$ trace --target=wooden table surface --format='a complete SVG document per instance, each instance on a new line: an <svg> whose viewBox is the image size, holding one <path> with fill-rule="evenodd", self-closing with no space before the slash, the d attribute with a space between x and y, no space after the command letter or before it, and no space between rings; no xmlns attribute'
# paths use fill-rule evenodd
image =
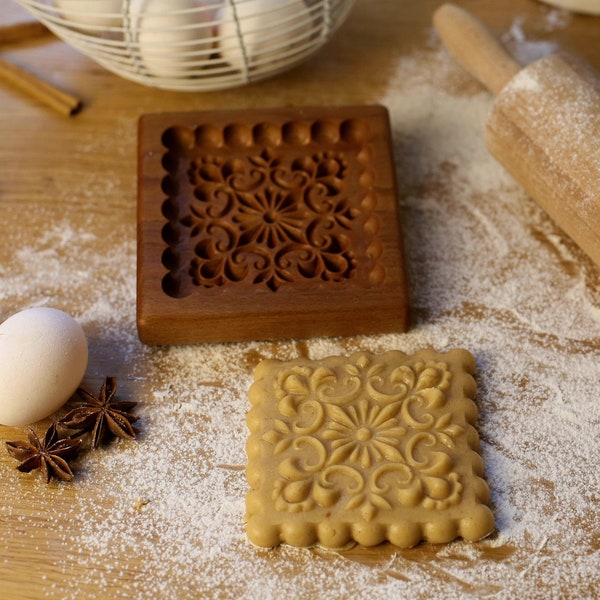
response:
<svg viewBox="0 0 600 600"><path fill-rule="evenodd" d="M401 110L402 78L402 68L411 69L412 85L433 85L432 112L444 104L483 97L482 89L448 60L437 85L425 70L444 53L431 29L431 15L439 0L358 0L346 23L322 52L291 72L242 88L206 93L186 93L151 89L117 77L53 36L2 46L3 57L81 98L84 108L74 117L62 117L7 84L0 84L0 320L28 306L53 305L81 319L90 345L90 361L84 384L94 392L106 374L117 375L121 397L158 407L173 401L168 390L177 390L180 403L209 401L191 397L201 387L220 399L222 390L244 390L259 357L384 348L391 344L410 348L424 339L441 348L462 341L453 332L484 326L487 318L513 340L532 329L496 317L492 299L443 305L443 288L424 289L419 265L441 265L430 278L443 277L444 256L436 263L425 255L441 249L427 242L427 229L436 229L436 208L415 209L415 199L436 190L454 207L442 180L417 181L436 157L418 156L399 137L395 142L399 169L415 166L414 174L400 181L408 220L425 238L422 244L407 230L407 259L412 277L413 335L321 341L297 341L170 349L142 347L135 330L136 159L137 119L144 113L228 108L389 103L397 106L395 132L405 127L414 148L418 148L418 127ZM578 506L560 509L559 476L523 476L521 494L544 487L545 518L552 519L549 496L553 494L561 528L543 540L544 526L513 534L523 516L510 518L508 508L497 517L498 534L469 551L461 541L447 549L425 545L409 550L355 548L340 555L321 551L255 551L236 539L237 550L220 546L195 522L190 540L180 524L177 529L198 565L197 571L169 546L160 561L148 542L171 543L177 532L154 512L152 524L144 521L146 499L153 505L148 491L137 506L120 512L124 519L133 511L137 522L128 525L108 516L120 510L111 490L127 472L108 473L138 452L141 457L158 437L156 419L147 413L138 445L114 444L80 467L73 483L44 485L37 476L17 473L14 460L0 447L0 597L8 599L59 598L111 598L280 597L327 597L515 597L595 597L600 579L591 566L600 566L599 524L600 496L597 477L586 470L586 457L572 457L574 473L579 468L585 512L577 515ZM577 286L586 306L573 317L578 333L545 330L553 341L552 365L545 354L539 368L548 372L547 392L561 388L565 402L577 402L575 388L564 389L558 373L573 357L596 356L585 376L597 386L587 392L597 400L600 377L599 270L533 207L507 216L523 223L532 218L538 225L526 233L531 244L539 243L553 277L529 284L525 268L533 257L514 253L505 267L517 290L536 285L562 293L564 281L576 271L584 274ZM600 71L600 18L568 15L533 0L460 0L520 53L551 48L579 54ZM506 339L500 337L493 355L472 346L480 366L480 408L484 458L490 458L492 499L502 507L512 463L499 460L493 440L504 402L521 393L526 403L544 393L528 386L527 374L514 375L512 387L503 388L494 375ZM230 476L237 478L230 496L237 516L244 499L242 454L218 459L231 465ZM17 3L1 0L0 25L31 18ZM239 418L230 426L243 454L245 397L240 397L231 412ZM540 237L544 227L559 247L568 249L570 259L545 249ZM0 440L23 438L23 428L0 426ZM509 505L519 514L533 504L520 504L518 487L512 487ZM204 429L201 421L182 432L182 445ZM553 293L530 319L541 323L547 304L559 301ZM188 372L186 364L197 365L204 354L208 368L200 373ZM492 234L481 241L481 253L495 253ZM478 294L476 271L460 284ZM589 456L600 457L598 436L589 440ZM489 188L493 196L509 180L501 175ZM157 472L155 482L146 474L148 489L167 475ZM508 285L499 268L494 285ZM587 415L598 426L597 408ZM423 79L414 74L423 60ZM515 413L516 428L524 424ZM458 157L463 141L456 139ZM431 172L445 172L439 164Z"/></svg>

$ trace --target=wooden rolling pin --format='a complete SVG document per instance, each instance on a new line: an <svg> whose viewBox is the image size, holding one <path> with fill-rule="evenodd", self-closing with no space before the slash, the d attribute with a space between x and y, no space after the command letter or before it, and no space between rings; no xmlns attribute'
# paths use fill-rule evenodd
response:
<svg viewBox="0 0 600 600"><path fill-rule="evenodd" d="M600 266L600 76L588 65L556 55L549 56L523 67L510 57L487 28L462 9L450 4L444 4L434 13L434 25L445 45L457 61L497 96L485 128L486 144L491 153L512 175L550 216L591 258L596 264Z"/></svg>

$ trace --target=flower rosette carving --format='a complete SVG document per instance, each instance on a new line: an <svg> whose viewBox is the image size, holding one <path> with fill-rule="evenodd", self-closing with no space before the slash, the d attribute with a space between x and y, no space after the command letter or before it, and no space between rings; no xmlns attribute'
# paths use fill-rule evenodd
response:
<svg viewBox="0 0 600 600"><path fill-rule="evenodd" d="M192 245L193 252L189 260L188 273L194 286L211 287L244 282L263 285L276 292L282 285L304 281L341 282L353 277L358 267L358 261L352 240L357 235L366 218L360 205L360 198L351 200L345 195L350 168L342 152L327 151L296 157L279 156L272 150L267 149L248 156L224 158L218 155L200 155L191 160L187 175L193 191L192 200L182 214L177 217L178 228L183 227Z"/></svg>
<svg viewBox="0 0 600 600"><path fill-rule="evenodd" d="M273 497L277 510L296 512L331 506L342 501L344 510L357 510L366 521L370 521L381 511L388 511L400 506L440 510L460 502L462 486L450 451L465 428L452 422L452 413L444 409L453 377L446 363L430 361L394 367L382 362L373 361L366 355L359 355L356 360L335 366L296 366L279 371L273 382L273 390L278 401L278 417L261 439L272 445L273 455L280 457Z"/></svg>

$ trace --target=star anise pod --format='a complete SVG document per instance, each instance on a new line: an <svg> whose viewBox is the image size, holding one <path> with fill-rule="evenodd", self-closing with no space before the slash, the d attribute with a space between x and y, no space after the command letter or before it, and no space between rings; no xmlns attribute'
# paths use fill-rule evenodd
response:
<svg viewBox="0 0 600 600"><path fill-rule="evenodd" d="M91 445L94 450L98 448L104 437L110 433L116 436L128 439L135 439L136 435L131 424L138 418L127 413L138 404L134 402L115 401L114 397L116 392L116 378L107 376L102 385L97 398L83 388L78 388L77 394L82 400L58 422L65 428L78 430L78 434L91 431Z"/></svg>
<svg viewBox="0 0 600 600"><path fill-rule="evenodd" d="M81 442L80 438L60 438L55 422L46 431L44 438L40 438L32 428L28 428L28 441L22 441L6 442L7 449L10 455L21 462L17 467L19 471L29 472L35 469L40 469L45 480L48 484L52 476L67 482L73 478L73 474L69 466L68 461L75 457L78 452Z"/></svg>

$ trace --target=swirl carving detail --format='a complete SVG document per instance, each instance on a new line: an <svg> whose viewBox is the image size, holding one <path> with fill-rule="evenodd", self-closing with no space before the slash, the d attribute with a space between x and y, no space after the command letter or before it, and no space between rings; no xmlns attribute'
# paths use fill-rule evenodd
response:
<svg viewBox="0 0 600 600"><path fill-rule="evenodd" d="M169 219L161 234L168 246L163 255L163 265L169 270L163 281L163 289L171 296L187 296L193 287L212 288L248 283L275 292L285 285L306 283L337 284L356 278L359 269L374 284L384 283L385 272L379 261L382 245L377 235L380 227L379 217L375 213L377 198L373 184L369 138L360 122L316 122L311 127L316 140L325 133L330 138L324 149L309 139L306 147L284 141L284 129L273 124L263 124L245 137L242 131L236 129L229 140L226 132L196 130L196 138L209 137L210 144L190 147L191 132L173 132L171 146L163 161L168 172L162 185L168 196L163 205L163 212ZM299 131L299 122L291 128ZM245 145L242 152L236 147Z"/></svg>

